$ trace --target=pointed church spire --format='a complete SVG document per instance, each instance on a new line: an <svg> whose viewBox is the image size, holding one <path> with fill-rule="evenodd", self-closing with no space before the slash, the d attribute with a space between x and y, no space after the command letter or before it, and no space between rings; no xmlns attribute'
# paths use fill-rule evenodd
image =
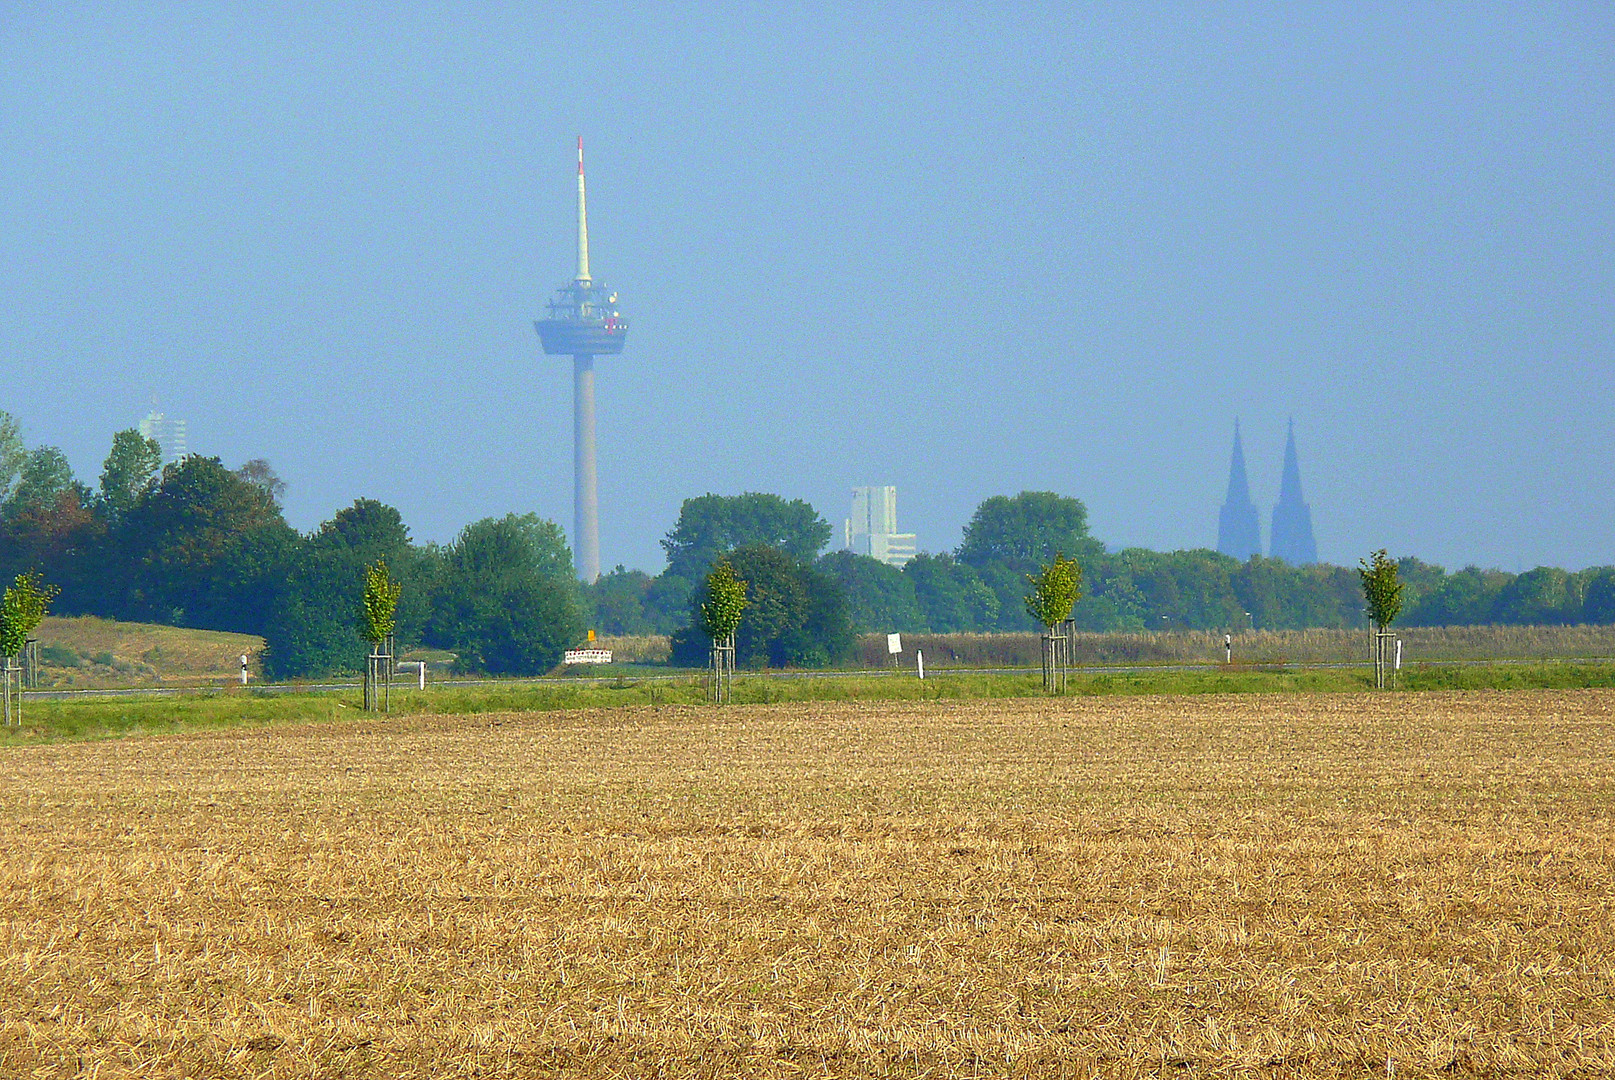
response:
<svg viewBox="0 0 1615 1080"><path fill-rule="evenodd" d="M1243 505L1251 503L1250 498L1246 466L1242 443L1239 421L1236 419L1229 480L1225 501Z"/></svg>
<svg viewBox="0 0 1615 1080"><path fill-rule="evenodd" d="M1289 421L1280 488L1280 501L1301 502L1303 499L1293 419Z"/></svg>
<svg viewBox="0 0 1615 1080"><path fill-rule="evenodd" d="M1260 532L1257 509L1250 498L1246 467L1239 425L1237 418L1226 497L1220 512L1217 551L1243 561L1261 553Z"/></svg>
<svg viewBox="0 0 1615 1080"><path fill-rule="evenodd" d="M1307 565L1318 561L1309 505L1303 499L1298 456L1292 419L1289 426L1278 502L1273 510L1270 555L1294 565Z"/></svg>

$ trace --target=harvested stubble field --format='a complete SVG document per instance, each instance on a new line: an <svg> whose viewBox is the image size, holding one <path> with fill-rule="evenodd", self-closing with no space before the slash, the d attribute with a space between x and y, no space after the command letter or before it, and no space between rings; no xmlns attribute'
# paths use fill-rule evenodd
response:
<svg viewBox="0 0 1615 1080"><path fill-rule="evenodd" d="M13 748L0 755L12 840L0 857L0 1075L51 1077L890 1076L1605 1075L1615 1070L1615 690L798 704L713 709L672 707L333 723Z"/></svg>

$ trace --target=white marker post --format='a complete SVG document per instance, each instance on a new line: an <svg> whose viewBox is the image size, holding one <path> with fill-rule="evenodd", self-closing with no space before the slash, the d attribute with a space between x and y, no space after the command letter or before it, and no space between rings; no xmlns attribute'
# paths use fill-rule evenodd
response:
<svg viewBox="0 0 1615 1080"><path fill-rule="evenodd" d="M1226 662L1231 664L1232 657L1231 634L1225 632L1225 658Z"/></svg>
<svg viewBox="0 0 1615 1080"><path fill-rule="evenodd" d="M918 676L919 680L923 681L925 676L923 658L923 650L917 650L916 655Z"/></svg>
<svg viewBox="0 0 1615 1080"><path fill-rule="evenodd" d="M249 678L248 655L244 653L239 656L240 666L240 685L247 686Z"/></svg>

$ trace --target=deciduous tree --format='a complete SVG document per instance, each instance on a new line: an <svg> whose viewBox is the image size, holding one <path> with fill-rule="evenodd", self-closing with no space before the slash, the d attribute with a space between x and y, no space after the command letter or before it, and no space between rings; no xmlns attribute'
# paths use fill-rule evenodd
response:
<svg viewBox="0 0 1615 1080"><path fill-rule="evenodd" d="M697 626L715 644L723 644L737 630L747 605L747 583L739 577L729 560L721 558L705 578L696 608Z"/></svg>
<svg viewBox="0 0 1615 1080"><path fill-rule="evenodd" d="M684 501L677 523L661 542L668 559L667 573L698 583L718 557L738 548L765 546L777 549L801 563L812 562L830 540L831 526L808 503L765 493L749 492L735 496L708 494Z"/></svg>
<svg viewBox="0 0 1615 1080"><path fill-rule="evenodd" d="M138 501L155 483L162 461L162 451L157 441L142 435L133 428L114 433L111 449L103 465L96 507L108 522L114 524L122 521Z"/></svg>
<svg viewBox="0 0 1615 1080"><path fill-rule="evenodd" d="M1024 599L1026 612L1050 634L1056 626L1070 617L1072 609L1081 594L1082 572L1075 560L1066 558L1063 554L1056 553L1054 557L1039 573L1026 576L1031 589Z"/></svg>
<svg viewBox="0 0 1615 1080"><path fill-rule="evenodd" d="M393 633L396 621L396 613L402 586L393 580L388 570L386 561L383 557L365 569L363 593L359 607L359 633L375 650Z"/></svg>
<svg viewBox="0 0 1615 1080"><path fill-rule="evenodd" d="M1024 572L1044 563L1061 551L1078 558L1103 550L1088 534L1087 509L1080 500L1045 491L1024 491L1013 497L995 496L981 502L965 529L957 554L959 561L978 568L994 561L1008 561Z"/></svg>
<svg viewBox="0 0 1615 1080"><path fill-rule="evenodd" d="M1388 628L1401 612L1403 587L1399 580L1397 563L1389 557L1385 548L1373 553L1370 560L1360 560L1359 575L1363 594L1370 619L1381 629Z"/></svg>
<svg viewBox="0 0 1615 1080"><path fill-rule="evenodd" d="M0 655L10 660L18 655L48 612L51 601L58 591L54 586L44 584L38 572L27 572L16 576L13 582L0 597Z"/></svg>

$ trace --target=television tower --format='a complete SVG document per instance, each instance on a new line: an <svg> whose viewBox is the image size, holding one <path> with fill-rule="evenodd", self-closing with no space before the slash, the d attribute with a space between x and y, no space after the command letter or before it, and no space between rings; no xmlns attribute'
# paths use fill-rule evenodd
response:
<svg viewBox="0 0 1615 1080"><path fill-rule="evenodd" d="M572 355L574 379L574 455L575 463L573 543L581 579L592 584L600 575L597 465L595 427L594 356L622 353L628 324L617 309L617 294L592 280L589 267L582 136L578 137L577 189L577 271L574 279L558 288L554 298L548 302L548 317L534 322L546 355Z"/></svg>

